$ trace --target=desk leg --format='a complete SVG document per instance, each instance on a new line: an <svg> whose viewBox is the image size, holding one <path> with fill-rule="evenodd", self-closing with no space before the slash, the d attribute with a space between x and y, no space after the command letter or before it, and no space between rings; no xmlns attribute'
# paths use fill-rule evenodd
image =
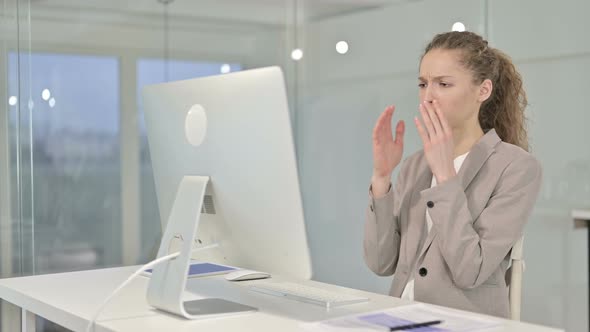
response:
<svg viewBox="0 0 590 332"><path fill-rule="evenodd" d="M36 315L24 309L21 309L21 331L24 332L36 332Z"/></svg>

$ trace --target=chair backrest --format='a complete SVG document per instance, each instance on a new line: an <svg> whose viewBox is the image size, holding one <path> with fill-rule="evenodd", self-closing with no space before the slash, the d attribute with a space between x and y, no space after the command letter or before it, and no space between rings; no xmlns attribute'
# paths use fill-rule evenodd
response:
<svg viewBox="0 0 590 332"><path fill-rule="evenodd" d="M506 282L509 288L509 296L510 318L514 320L520 320L522 291L522 277L524 269L523 246L524 236L522 236L514 245L511 251L510 262L512 263L506 273Z"/></svg>

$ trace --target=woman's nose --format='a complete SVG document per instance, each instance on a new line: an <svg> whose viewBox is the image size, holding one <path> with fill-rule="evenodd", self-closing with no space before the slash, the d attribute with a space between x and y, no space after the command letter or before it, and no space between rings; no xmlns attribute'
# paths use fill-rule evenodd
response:
<svg viewBox="0 0 590 332"><path fill-rule="evenodd" d="M426 101L430 103L434 100L434 92L433 92L431 87L429 86L428 85L425 92L423 101Z"/></svg>

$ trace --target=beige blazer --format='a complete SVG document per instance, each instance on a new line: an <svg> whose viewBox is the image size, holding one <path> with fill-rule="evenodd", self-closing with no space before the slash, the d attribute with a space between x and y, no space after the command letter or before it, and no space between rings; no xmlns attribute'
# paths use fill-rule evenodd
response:
<svg viewBox="0 0 590 332"><path fill-rule="evenodd" d="M493 128L485 134L472 148L456 177L430 189L432 174L422 150L404 160L395 186L383 197L376 199L370 194L366 216L364 242L364 260L372 271L381 276L394 275L390 295L400 297L405 286L413 274L415 281L414 300L502 317L509 317L508 290L505 279L511 248L521 236L540 190L542 171L540 164L531 154L516 146L501 141ZM431 231L427 232L425 213L428 208L433 224Z"/></svg>

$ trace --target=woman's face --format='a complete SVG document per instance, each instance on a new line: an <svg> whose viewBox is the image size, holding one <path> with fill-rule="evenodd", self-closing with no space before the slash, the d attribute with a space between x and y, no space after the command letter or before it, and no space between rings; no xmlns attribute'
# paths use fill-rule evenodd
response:
<svg viewBox="0 0 590 332"><path fill-rule="evenodd" d="M486 80L480 84L474 84L472 73L460 64L460 52L456 50L433 49L424 56L420 65L419 86L419 92L420 102L437 100L440 108L452 128L461 128L467 125L478 125L478 114L481 103L491 94L491 80Z"/></svg>

